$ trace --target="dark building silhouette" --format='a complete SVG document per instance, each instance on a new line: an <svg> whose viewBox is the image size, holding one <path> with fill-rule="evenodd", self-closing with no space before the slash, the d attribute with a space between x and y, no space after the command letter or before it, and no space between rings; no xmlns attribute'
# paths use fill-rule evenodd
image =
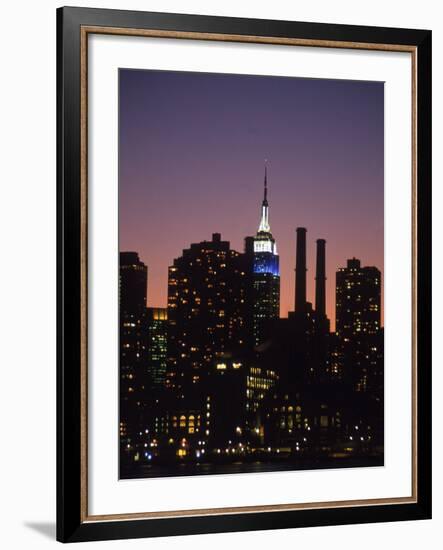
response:
<svg viewBox="0 0 443 550"><path fill-rule="evenodd" d="M345 359L342 341L335 332L328 335L328 353L326 369L327 378L332 381L343 381L345 364L344 363Z"/></svg>
<svg viewBox="0 0 443 550"><path fill-rule="evenodd" d="M360 260L354 258L347 261L347 267L339 268L336 274L336 332L342 339L348 339L360 334L376 334L380 328L381 318L381 272L375 267L361 267Z"/></svg>
<svg viewBox="0 0 443 550"><path fill-rule="evenodd" d="M296 228L296 251L294 308L285 319L279 317L280 282L278 249L270 228L267 171L265 167L264 190L259 227L255 236L246 236L243 254L231 249L230 243L214 232L211 240L190 244L168 269L168 308L146 308L147 269L136 252L121 252L120 257L120 420L121 474L122 478L212 472L209 465L216 464L215 472L228 471L233 463L247 471L249 462L272 471L272 463L289 469L346 465L383 464L384 335L381 326L381 273L376 267L363 267L355 257L336 273L336 332L332 333L326 311L326 240L316 240L315 305L307 301L307 229Z"/></svg>
<svg viewBox="0 0 443 550"><path fill-rule="evenodd" d="M289 357L289 364L283 369L287 371L285 375L288 380L297 383L316 380L324 376L326 370L328 338L330 322L326 315L325 280L326 263L325 240L321 239L317 240L316 297L316 309L313 309L312 304L306 299L306 238L307 232L306 228L300 227L296 229L295 304L295 311L289 312L287 320L280 320L276 328L276 340L285 339L287 343L282 342L278 345L285 349L289 344L289 351L286 355L286 361Z"/></svg>
<svg viewBox="0 0 443 550"><path fill-rule="evenodd" d="M246 277L246 294L245 301L246 299L245 318L246 340L246 346L248 350L252 350L256 344L255 345L254 330L254 302L255 298L254 279L254 243L255 237L251 236L247 236L244 240L244 257Z"/></svg>
<svg viewBox="0 0 443 550"><path fill-rule="evenodd" d="M245 319L246 297L246 269L244 256L231 249L228 241L222 241L220 234L214 233L211 240L193 244L177 259L169 269L168 284L168 319L169 329L166 385L176 390L181 399L186 399L202 389L212 371L227 358L241 357L246 347L246 326Z"/></svg>
<svg viewBox="0 0 443 550"><path fill-rule="evenodd" d="M267 184L267 170L265 166L264 189L264 197L262 202L260 222L258 231L252 242L253 251L252 258L252 298L253 320L253 335L254 345L259 345L265 340L270 321L279 317L280 295L280 285L279 262L275 240L272 235L269 222L269 206L267 196L268 191ZM248 257L248 247L251 241L246 241L246 254Z"/></svg>
<svg viewBox="0 0 443 550"><path fill-rule="evenodd" d="M336 274L336 332L342 343L342 352L344 359L344 374L348 382L356 392L363 393L369 392L378 401L382 401L383 373L383 332L381 328L381 272L375 267L362 267L359 259L354 258L347 261L347 267L339 269Z"/></svg>
<svg viewBox="0 0 443 550"><path fill-rule="evenodd" d="M245 441L241 436L245 436L247 395L246 391L246 372L247 368L244 362L240 362L230 359L226 359L218 364L212 372L205 413L206 419L210 421L208 433L205 432L210 448L226 448L236 444L240 440Z"/></svg>
<svg viewBox="0 0 443 550"><path fill-rule="evenodd" d="M120 252L120 259L119 287L120 305L120 312L134 314L143 312L146 307L147 289L147 275L148 271L146 265L140 261L139 256L137 252Z"/></svg>
<svg viewBox="0 0 443 550"><path fill-rule="evenodd" d="M125 450L132 453L137 447L137 436L142 419L145 402L145 389L147 382L147 335L146 312L147 276L147 267L139 258L138 254L134 252L120 252L119 279L119 297L120 369L120 441Z"/></svg>

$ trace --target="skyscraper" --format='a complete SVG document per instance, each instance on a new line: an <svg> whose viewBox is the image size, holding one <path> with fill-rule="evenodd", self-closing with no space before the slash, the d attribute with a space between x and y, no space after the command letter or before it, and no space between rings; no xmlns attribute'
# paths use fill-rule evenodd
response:
<svg viewBox="0 0 443 550"><path fill-rule="evenodd" d="M229 241L222 241L220 234L214 233L211 240L193 244L170 266L168 278L168 322L169 326L167 372L166 381L167 387L174 388L183 400L199 391L213 369L224 363L225 359L236 360L246 346L246 325L245 321L246 293L246 270L244 256L231 249Z"/></svg>
<svg viewBox="0 0 443 550"><path fill-rule="evenodd" d="M139 258L137 252L120 252L119 279L119 291L120 313L119 322L120 344L120 431L121 443L130 454L135 451L137 427L143 412L145 395L147 348L146 311L147 279L147 267Z"/></svg>
<svg viewBox="0 0 443 550"><path fill-rule="evenodd" d="M379 331L381 324L381 272L375 267L361 267L360 259L352 258L347 261L347 267L339 268L336 274L336 333L345 340L361 334L375 334Z"/></svg>
<svg viewBox="0 0 443 550"><path fill-rule="evenodd" d="M167 308L147 308L147 329L148 333L147 352L147 364L148 372L152 385L160 387L164 384L166 372L167 348Z"/></svg>
<svg viewBox="0 0 443 550"><path fill-rule="evenodd" d="M269 218L269 206L267 198L268 189L267 184L267 169L265 166L264 185L264 197L262 203L260 221L258 231L253 241L253 255L252 278L253 291L252 295L253 305L253 339L255 345L259 345L265 340L268 327L270 321L279 317L280 289L279 259L276 244L270 229Z"/></svg>
<svg viewBox="0 0 443 550"><path fill-rule="evenodd" d="M342 347L345 360L345 376L356 392L376 391L380 400L379 389L382 385L383 375L383 332L381 328L381 272L375 267L362 267L359 259L354 258L347 260L347 267L339 269L336 274L336 331L342 343Z"/></svg>

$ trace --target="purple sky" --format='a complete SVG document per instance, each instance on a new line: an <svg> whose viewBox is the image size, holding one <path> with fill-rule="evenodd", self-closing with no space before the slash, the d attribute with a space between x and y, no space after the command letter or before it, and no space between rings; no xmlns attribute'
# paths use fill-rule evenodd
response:
<svg viewBox="0 0 443 550"><path fill-rule="evenodd" d="M307 227L308 280L308 299L314 301L315 239L326 238L327 282L327 313L335 325L335 270L353 256L360 258L363 265L376 265L383 273L383 237L384 83L160 71L124 70L120 72L120 187L119 192L120 250L136 250L148 267L148 306L167 306L167 267L191 243L211 239L212 232L220 232L235 250L243 251L243 238L257 232L263 188L264 159L268 159L268 177L271 230L277 242L281 268L281 315L286 316L294 301L295 228Z"/></svg>

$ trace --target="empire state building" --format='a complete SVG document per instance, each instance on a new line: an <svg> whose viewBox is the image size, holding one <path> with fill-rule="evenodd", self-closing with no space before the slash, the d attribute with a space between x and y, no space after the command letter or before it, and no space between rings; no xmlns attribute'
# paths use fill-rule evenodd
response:
<svg viewBox="0 0 443 550"><path fill-rule="evenodd" d="M258 231L253 240L253 328L254 345L259 345L266 340L266 334L269 321L279 317L280 287L279 258L276 244L271 232L269 221L269 211L267 177L267 169L265 165L264 186L264 195L261 208L261 216Z"/></svg>

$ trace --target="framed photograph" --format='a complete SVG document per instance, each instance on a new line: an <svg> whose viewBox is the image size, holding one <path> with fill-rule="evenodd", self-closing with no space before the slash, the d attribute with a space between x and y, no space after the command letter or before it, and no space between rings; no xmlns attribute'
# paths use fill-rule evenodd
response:
<svg viewBox="0 0 443 550"><path fill-rule="evenodd" d="M57 539L66 542L431 518L431 31L62 7L57 12L58 52L58 499Z"/></svg>

